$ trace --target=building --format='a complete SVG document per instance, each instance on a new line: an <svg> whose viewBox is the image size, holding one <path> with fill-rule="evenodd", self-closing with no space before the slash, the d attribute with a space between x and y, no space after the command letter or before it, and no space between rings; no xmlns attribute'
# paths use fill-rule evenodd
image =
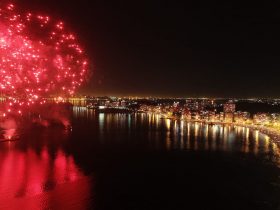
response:
<svg viewBox="0 0 280 210"><path fill-rule="evenodd" d="M265 124L269 123L270 121L268 114L264 113L258 113L253 116L253 120L254 124L264 125Z"/></svg>
<svg viewBox="0 0 280 210"><path fill-rule="evenodd" d="M219 117L219 121L223 122L224 120L224 115L225 117L224 112L220 112Z"/></svg>
<svg viewBox="0 0 280 210"><path fill-rule="evenodd" d="M234 113L236 108L236 105L234 103L230 102L227 103L226 102L223 106L223 109L224 113Z"/></svg>
<svg viewBox="0 0 280 210"><path fill-rule="evenodd" d="M230 102L229 102L227 103L226 103L223 105L224 117L223 121L227 123L232 123L234 120L234 115L235 109L236 107L234 103Z"/></svg>
<svg viewBox="0 0 280 210"><path fill-rule="evenodd" d="M238 123L244 123L250 119L250 113L246 112L245 112L237 111L239 112L235 112L234 115L234 121Z"/></svg>
<svg viewBox="0 0 280 210"><path fill-rule="evenodd" d="M230 112L226 112L225 114L224 112L224 122L227 123L232 123L234 120L234 113Z"/></svg>

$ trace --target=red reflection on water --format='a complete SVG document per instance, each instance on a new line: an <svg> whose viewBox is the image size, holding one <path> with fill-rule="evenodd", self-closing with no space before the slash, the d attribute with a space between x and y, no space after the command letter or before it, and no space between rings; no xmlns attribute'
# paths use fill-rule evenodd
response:
<svg viewBox="0 0 280 210"><path fill-rule="evenodd" d="M89 178L83 175L77 167L72 156L66 156L63 151L58 151L55 157L52 158L45 147L39 155L30 149L25 152L21 152L17 150L11 149L11 151L0 153L0 209L30 209L34 210L39 209L86 209L90 198L90 182Z"/></svg>
<svg viewBox="0 0 280 210"><path fill-rule="evenodd" d="M4 130L4 134L3 135L5 140L12 140L16 133L16 129L6 129L8 130Z"/></svg>
<svg viewBox="0 0 280 210"><path fill-rule="evenodd" d="M4 119L6 120L1 120L0 124L0 128L3 128L3 135L4 139L2 140L10 140L14 138L12 137L14 137L16 133L17 125L16 121L13 119Z"/></svg>

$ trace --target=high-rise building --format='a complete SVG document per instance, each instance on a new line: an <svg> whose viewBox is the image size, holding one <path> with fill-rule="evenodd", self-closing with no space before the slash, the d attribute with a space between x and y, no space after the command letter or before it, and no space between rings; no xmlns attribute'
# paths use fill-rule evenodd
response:
<svg viewBox="0 0 280 210"><path fill-rule="evenodd" d="M223 109L224 113L234 113L235 111L236 105L234 103L230 102L227 103L226 102L223 106Z"/></svg>

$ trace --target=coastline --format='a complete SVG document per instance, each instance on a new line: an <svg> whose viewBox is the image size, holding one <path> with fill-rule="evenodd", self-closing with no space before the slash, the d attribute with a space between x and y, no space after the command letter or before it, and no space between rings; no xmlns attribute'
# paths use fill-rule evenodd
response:
<svg viewBox="0 0 280 210"><path fill-rule="evenodd" d="M251 129L252 130L256 130L263 134L268 136L271 140L272 141L277 144L278 147L280 147L280 131L275 128L268 127L260 125L253 125L247 124L233 123L215 122L202 121L192 120L184 120L182 121L189 122L195 123L195 122L207 124L216 125L223 125L238 126ZM183 120L181 119L175 119L178 120Z"/></svg>
<svg viewBox="0 0 280 210"><path fill-rule="evenodd" d="M247 124L232 122L220 122L216 121L198 120L192 120L182 119L179 117L174 116L172 117L167 117L161 116L161 119L165 119L176 120L193 123L202 123L210 125L221 125L238 126L251 129L252 130L256 130L263 134L268 136L273 142L277 144L278 147L280 147L280 130L276 128L266 126L262 125ZM149 113L152 114L157 114L155 113ZM150 112L146 112L144 113L148 113Z"/></svg>

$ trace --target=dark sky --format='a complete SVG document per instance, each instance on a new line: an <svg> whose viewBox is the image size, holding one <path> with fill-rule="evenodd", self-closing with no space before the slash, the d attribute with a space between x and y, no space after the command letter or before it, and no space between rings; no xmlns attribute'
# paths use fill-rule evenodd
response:
<svg viewBox="0 0 280 210"><path fill-rule="evenodd" d="M251 97L255 96L268 97L280 97L280 86L278 74L280 70L280 13L279 4L272 3L252 4L239 3L235 1L186 1L182 3L174 1L146 0L137 1L125 0L108 1L62 0L18 0L18 3L25 7L43 11L64 19L79 36L89 55L93 68L93 76L87 85L82 88L82 92L98 95L128 95L151 96L174 96L187 97L191 96L230 97Z"/></svg>

